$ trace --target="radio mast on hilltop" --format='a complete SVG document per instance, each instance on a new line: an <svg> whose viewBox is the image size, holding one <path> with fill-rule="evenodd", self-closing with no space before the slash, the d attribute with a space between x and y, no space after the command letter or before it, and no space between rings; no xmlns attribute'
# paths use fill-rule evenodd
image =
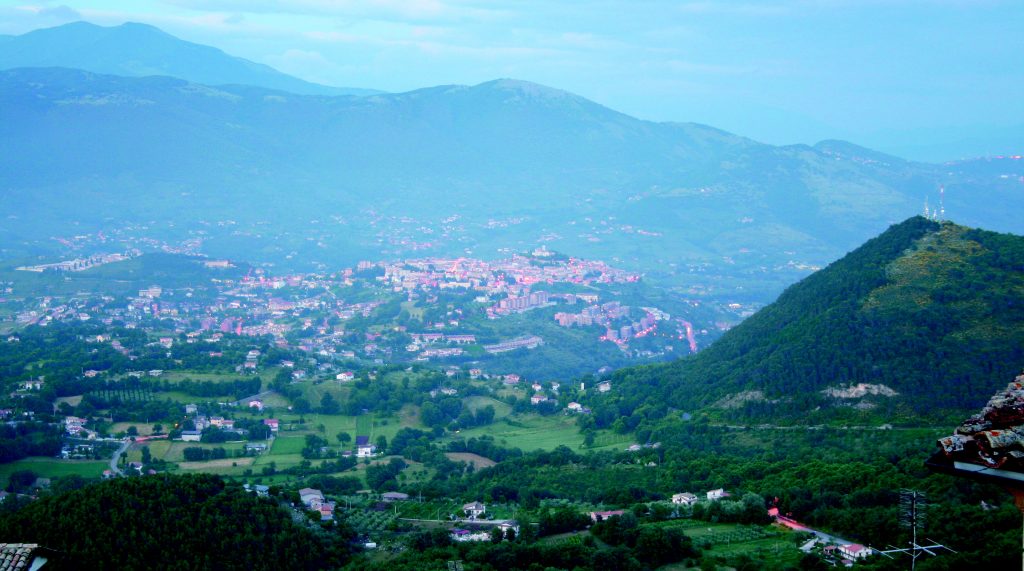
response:
<svg viewBox="0 0 1024 571"><path fill-rule="evenodd" d="M944 185L940 185L940 198L939 221L945 221L944 195Z"/></svg>
<svg viewBox="0 0 1024 571"><path fill-rule="evenodd" d="M944 193L944 185L940 185L939 194L939 206L935 208L930 208L928 197L925 197L924 208L924 217L929 220L941 222L945 220Z"/></svg>

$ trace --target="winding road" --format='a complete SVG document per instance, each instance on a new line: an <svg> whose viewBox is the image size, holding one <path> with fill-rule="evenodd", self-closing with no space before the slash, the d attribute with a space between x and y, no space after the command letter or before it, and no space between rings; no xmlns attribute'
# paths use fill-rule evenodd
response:
<svg viewBox="0 0 1024 571"><path fill-rule="evenodd" d="M114 453L110 462L110 468L113 473L119 476L123 476L124 474L122 470L118 466L120 458L127 450L132 443L131 439L125 439L120 446Z"/></svg>

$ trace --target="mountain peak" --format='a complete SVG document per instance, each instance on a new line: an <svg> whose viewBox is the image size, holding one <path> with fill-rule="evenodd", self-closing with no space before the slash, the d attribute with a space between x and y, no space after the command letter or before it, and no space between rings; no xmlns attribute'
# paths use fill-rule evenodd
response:
<svg viewBox="0 0 1024 571"><path fill-rule="evenodd" d="M170 35L165 32L159 28L151 25L139 22L132 22L128 21L116 26L112 26L112 28L135 29L143 29L156 32L162 34L166 35Z"/></svg>
<svg viewBox="0 0 1024 571"><path fill-rule="evenodd" d="M142 32L166 37L181 41L157 27L148 24L137 22L126 22L117 25L105 26L81 20L47 28L41 28L27 32L21 36L10 36L16 38L32 36L42 36L52 39L63 36L72 35L79 37L83 34L88 34L92 37L98 37L104 34L116 35L131 32L137 33Z"/></svg>
<svg viewBox="0 0 1024 571"><path fill-rule="evenodd" d="M208 85L238 84L255 86L301 94L324 95L368 95L377 91L334 87L310 83L278 71L268 66L230 55L217 48L185 41L149 24L132 22L107 27L84 21L78 21L55 27L36 30L0 41L0 69L23 67L62 67L79 69L95 73L134 77L164 75Z"/></svg>
<svg viewBox="0 0 1024 571"><path fill-rule="evenodd" d="M489 81L477 85L476 88L514 91L538 95L553 96L564 96L579 97L569 92L529 81L510 78L501 78Z"/></svg>
<svg viewBox="0 0 1024 571"><path fill-rule="evenodd" d="M98 28L108 30L115 33L146 34L158 37L166 38L178 41L183 41L157 27L148 24L137 22L125 22L119 25L107 27L97 26Z"/></svg>
<svg viewBox="0 0 1024 571"><path fill-rule="evenodd" d="M472 90L493 92L509 94L515 97L533 101L568 102L582 104L599 105L581 96L567 91L528 81L508 78L501 78L479 84L471 88Z"/></svg>

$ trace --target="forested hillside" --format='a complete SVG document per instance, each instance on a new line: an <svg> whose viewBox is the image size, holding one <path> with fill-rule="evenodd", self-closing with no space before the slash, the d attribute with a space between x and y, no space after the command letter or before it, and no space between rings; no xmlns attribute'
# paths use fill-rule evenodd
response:
<svg viewBox="0 0 1024 571"><path fill-rule="evenodd" d="M193 476L165 476L114 480L34 501L16 512L0 519L0 536L7 542L37 543L50 550L52 567L67 569L316 569L338 567L348 558L347 537L336 531L330 535L301 527L274 500L261 498L243 491L240 486L228 486L217 476L197 475Z"/></svg>
<svg viewBox="0 0 1024 571"><path fill-rule="evenodd" d="M707 407L721 409L726 417L742 418L775 416L823 421L841 416L898 420L926 415L942 418L975 408L1024 366L1024 238L930 221L917 216L893 227L833 264L786 290L777 301L733 329L700 355L668 364L622 370L612 377L618 396L596 403L630 415L643 405L666 404L686 410Z"/></svg>

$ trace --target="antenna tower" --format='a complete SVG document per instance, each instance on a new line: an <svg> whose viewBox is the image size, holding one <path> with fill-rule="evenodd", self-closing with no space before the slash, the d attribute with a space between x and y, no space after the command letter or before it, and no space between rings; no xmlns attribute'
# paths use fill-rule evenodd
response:
<svg viewBox="0 0 1024 571"><path fill-rule="evenodd" d="M940 204L939 217L939 221L945 221L944 195L944 185L940 185Z"/></svg>
<svg viewBox="0 0 1024 571"><path fill-rule="evenodd" d="M915 570L917 558L923 553L933 556L938 555L937 550L946 550L957 553L948 547L926 538L926 545L918 544L918 530L926 527L927 515L927 498L925 493L916 490L902 489L900 493L900 526L911 530L911 540L908 547L900 548L892 546L885 550L880 550L879 553L891 558L893 553L908 554L911 558L911 570Z"/></svg>
<svg viewBox="0 0 1024 571"><path fill-rule="evenodd" d="M910 528L912 533L912 540L911 545L915 548L911 554L912 562L911 569L913 570L916 565L916 561L920 554L918 550L917 537L918 527L925 527L927 519L927 499L924 493L907 489L903 489L900 493L900 523L902 527Z"/></svg>

